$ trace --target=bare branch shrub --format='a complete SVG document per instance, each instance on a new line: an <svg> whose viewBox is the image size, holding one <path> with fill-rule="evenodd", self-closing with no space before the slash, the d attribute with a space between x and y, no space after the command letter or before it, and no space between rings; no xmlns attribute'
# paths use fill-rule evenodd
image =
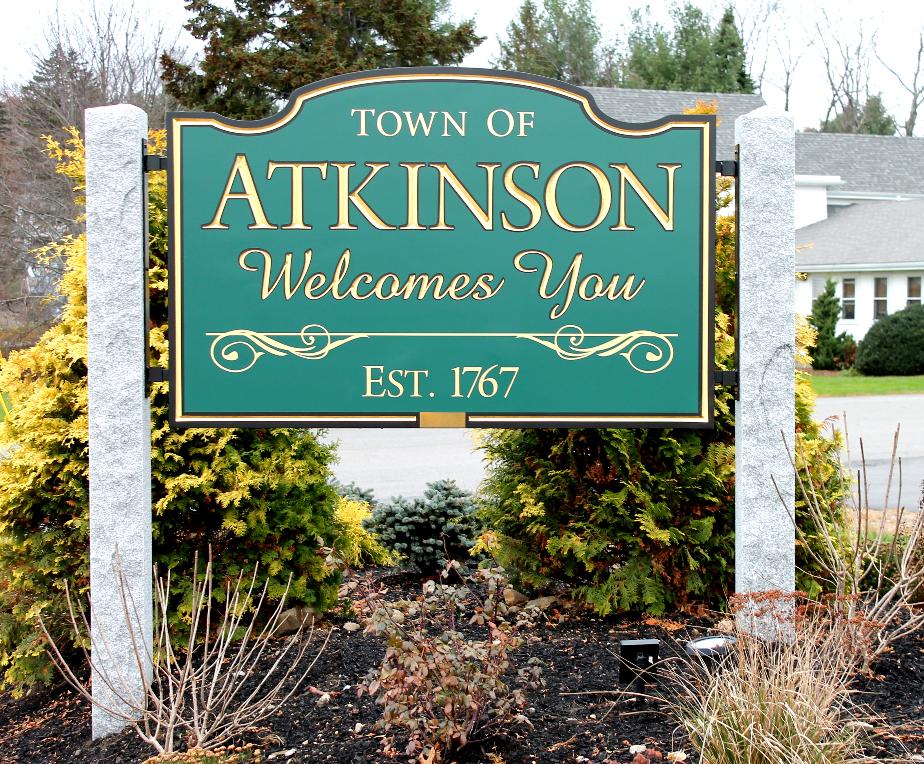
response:
<svg viewBox="0 0 924 764"><path fill-rule="evenodd" d="M832 620L827 612L803 607L793 619L794 639L769 641L751 636L744 630L737 630L735 642L727 654L717 661L697 657L664 661L657 672L669 688L665 701L669 715L685 730L702 761L717 764L794 764L846 764L870 760L862 753L870 725L863 721L861 711L851 697L850 682L855 669L854 657L841 648L852 633L844 620ZM773 613L785 609L773 604L771 594L767 602ZM792 601L794 594L776 594L787 602Z"/></svg>
<svg viewBox="0 0 924 764"><path fill-rule="evenodd" d="M890 465L884 500L885 510L877 515L871 510L865 453L860 439L860 463L854 486L848 486L844 470L843 510L848 519L847 531L830 523L830 513L815 490L811 475L812 465L802 458L798 442L795 455L803 462L808 475L796 469L797 479L806 501L806 511L820 538L809 544L797 522L797 536L821 571L831 593L826 606L854 630L855 642L866 647L860 662L864 670L894 642L924 626L924 608L914 606L915 600L924 582L924 492L919 501L917 512L907 514L901 502L901 460L897 458L899 429L893 439ZM894 527L886 519L894 515ZM893 481L897 482L897 491L893 495ZM848 450L848 471L850 471L850 455ZM890 504L892 494L896 502ZM794 466L793 452L789 450Z"/></svg>
<svg viewBox="0 0 924 764"><path fill-rule="evenodd" d="M542 685L541 667L534 658L516 672L516 687L505 676L511 668L510 655L524 640L516 631L535 614L523 609L514 614L502 597L505 579L499 569L477 571L466 582L485 587L485 597L477 596L468 585L447 585L450 575L462 578L462 569L458 562L449 562L438 581L425 581L421 595L409 601L375 603L365 632L384 636L388 639L384 662L367 677L358 692L369 692L383 707L383 716L378 725L385 733L384 744L387 754L394 755L395 734L404 731L409 737L404 754L412 761L441 762L478 735L489 733L514 722L530 724L520 711L526 704L526 691ZM477 637L462 632L465 627L481 632Z"/></svg>
<svg viewBox="0 0 924 764"><path fill-rule="evenodd" d="M242 571L235 580L225 581L222 613L214 612L212 564L211 557L200 577L198 559L194 563L187 645L179 647L169 629L170 575L155 577L155 638L152 655L145 656L147 641L140 632L140 622L123 577L121 585L123 612L132 632L138 672L150 660L154 667L153 678L147 682L144 706L133 700L126 688L134 684L125 676L110 676L84 648L84 656L97 681L102 681L115 703L104 704L72 669L41 622L51 658L65 679L83 698L131 725L140 737L161 754L172 753L179 744L189 748L212 749L222 745L274 714L294 695L326 647L331 631L305 667L303 663L314 635L313 620L306 633L304 621L296 633L283 640L275 640L289 587L260 627L268 584L256 593L257 568L248 579ZM92 638L85 612L67 591L72 627L97 654L109 653L104 635Z"/></svg>

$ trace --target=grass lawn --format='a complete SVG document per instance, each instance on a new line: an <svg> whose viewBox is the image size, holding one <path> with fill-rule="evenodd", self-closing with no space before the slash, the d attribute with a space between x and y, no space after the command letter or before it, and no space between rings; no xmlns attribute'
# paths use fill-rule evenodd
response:
<svg viewBox="0 0 924 764"><path fill-rule="evenodd" d="M836 374L812 374L811 381L814 391L820 396L884 395L891 394L918 393L924 393L924 375L912 376L884 376L878 377L864 376L843 372Z"/></svg>

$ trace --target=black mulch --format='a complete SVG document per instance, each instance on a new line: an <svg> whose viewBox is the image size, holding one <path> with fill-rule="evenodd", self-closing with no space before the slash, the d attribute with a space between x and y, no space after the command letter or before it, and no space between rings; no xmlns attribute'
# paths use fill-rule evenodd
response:
<svg viewBox="0 0 924 764"><path fill-rule="evenodd" d="M601 618L573 609L552 609L528 633L527 643L517 652L520 661L535 656L545 663L546 688L533 692L526 714L532 725L511 727L505 735L472 743L453 758L458 764L538 762L581 762L585 764L631 763L630 745L645 744L666 754L674 749L690 751L683 736L654 704L618 694L619 639L649 637L662 639L662 653L675 651L687 638L708 632L704 619L673 615L673 620ZM382 641L359 632L348 633L339 626L347 619L332 619L336 627L326 649L299 694L292 698L285 711L241 742L253 743L274 761L349 764L407 759L386 759L381 753L381 736L373 727L380 710L366 695L358 699L355 688L384 655ZM97 742L90 742L90 709L72 691L61 686L36 692L18 701L0 694L0 762L114 763L143 761L153 753L131 731ZM908 761L924 751L924 634L907 638L875 668L876 676L856 680L864 702L894 729L892 734L878 737L869 753L880 761ZM407 578L389 576L390 597L409 596L415 585Z"/></svg>

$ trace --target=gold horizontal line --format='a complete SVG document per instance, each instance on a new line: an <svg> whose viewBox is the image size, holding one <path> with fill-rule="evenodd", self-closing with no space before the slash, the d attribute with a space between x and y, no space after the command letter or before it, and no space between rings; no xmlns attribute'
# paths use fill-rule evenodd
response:
<svg viewBox="0 0 924 764"><path fill-rule="evenodd" d="M557 332L507 332L503 333L493 332L480 333L476 332L384 332L346 331L324 332L311 331L313 332L262 332L258 334L277 336L311 336L362 335L366 337L417 337L440 336L473 337L517 337L528 335L549 337L560 336L566 338L573 335L567 333ZM611 337L622 332L613 333L581 333L585 337ZM206 332L205 336L220 336L232 333L237 330L230 330L226 332ZM679 337L678 333L656 333L661 337Z"/></svg>

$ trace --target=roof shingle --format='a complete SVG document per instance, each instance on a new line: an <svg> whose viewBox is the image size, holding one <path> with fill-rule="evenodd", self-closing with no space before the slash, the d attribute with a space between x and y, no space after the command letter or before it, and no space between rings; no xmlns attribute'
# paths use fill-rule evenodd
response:
<svg viewBox="0 0 924 764"><path fill-rule="evenodd" d="M905 201L872 201L854 204L837 211L829 218L796 230L796 268L818 266L842 266L848 264L892 264L924 261L924 231L919 223L924 216L924 198Z"/></svg>
<svg viewBox="0 0 924 764"><path fill-rule="evenodd" d="M924 138L869 135L860 134L796 133L796 167L799 174L840 176L843 182L835 191L924 195Z"/></svg>

